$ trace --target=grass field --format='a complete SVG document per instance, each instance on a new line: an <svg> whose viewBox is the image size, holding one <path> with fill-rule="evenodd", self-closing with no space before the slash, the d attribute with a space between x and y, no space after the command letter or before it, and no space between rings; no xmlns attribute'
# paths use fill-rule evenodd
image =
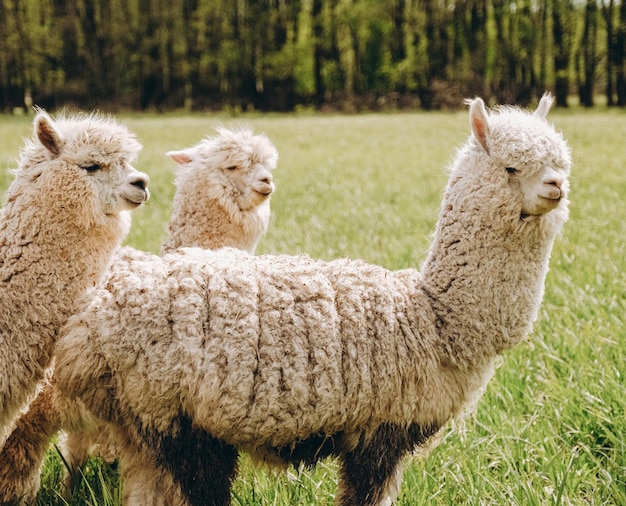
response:
<svg viewBox="0 0 626 506"><path fill-rule="evenodd" d="M626 233L626 111L592 111L554 111L551 118L572 146L574 163L571 181L571 217L554 248L542 310L528 341L506 354L475 414L461 427L452 427L427 460L409 461L398 505L422 505L626 505ZM214 126L246 123L270 136L280 153L270 230L259 246L258 253L304 253L324 259L343 257L361 258L393 269L421 266L435 225L449 161L469 132L467 112L347 116L295 115L246 116L242 119L206 115L124 116L122 120L138 133L145 146L136 167L150 174L152 199L136 213L128 244L157 253L163 239L173 193L173 164L162 153L195 143ZM336 487L336 463L325 461L312 472L292 469L282 474L252 467L243 456L240 475L233 490L233 505L331 505ZM93 459L86 468L84 485L69 504L119 504L120 491L113 471ZM21 139L31 128L27 118L0 117L0 167L14 167ZM62 466L52 447L47 456L38 504L65 504L57 495ZM2 170L0 183L4 189L12 177Z"/></svg>

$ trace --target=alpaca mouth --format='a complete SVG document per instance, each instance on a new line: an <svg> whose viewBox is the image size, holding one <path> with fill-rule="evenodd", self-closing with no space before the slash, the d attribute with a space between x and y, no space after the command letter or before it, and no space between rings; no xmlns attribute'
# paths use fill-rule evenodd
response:
<svg viewBox="0 0 626 506"><path fill-rule="evenodd" d="M533 211L522 211L520 214L520 220L524 221L532 217L538 218L548 214L557 208L562 198L561 195L555 198L551 198L543 196L539 196L540 204L535 206L534 207Z"/></svg>
<svg viewBox="0 0 626 506"><path fill-rule="evenodd" d="M145 202L149 200L150 194L147 189L138 194L132 197L126 196L123 197L125 202L132 208L136 208L140 206Z"/></svg>
<svg viewBox="0 0 626 506"><path fill-rule="evenodd" d="M560 196L556 198L540 197L544 200L547 205L545 206L548 207L550 211L551 210L558 206L559 202L561 201L561 197Z"/></svg>
<svg viewBox="0 0 626 506"><path fill-rule="evenodd" d="M560 202L562 198L561 194L558 194L560 195L554 198L542 196L540 198L545 202L548 209L546 212L548 212L556 208Z"/></svg>
<svg viewBox="0 0 626 506"><path fill-rule="evenodd" d="M260 195L264 197L266 197L272 194L274 190L274 189L273 185L265 185L254 188L254 191Z"/></svg>
<svg viewBox="0 0 626 506"><path fill-rule="evenodd" d="M131 208L136 208L142 205L143 204L143 200L140 202L138 202L125 198L125 203Z"/></svg>
<svg viewBox="0 0 626 506"><path fill-rule="evenodd" d="M555 188L551 188L547 191L541 193L543 194L538 195L540 198L545 199L549 201L556 201L558 202L564 195L564 194L563 190L557 187L553 187Z"/></svg>

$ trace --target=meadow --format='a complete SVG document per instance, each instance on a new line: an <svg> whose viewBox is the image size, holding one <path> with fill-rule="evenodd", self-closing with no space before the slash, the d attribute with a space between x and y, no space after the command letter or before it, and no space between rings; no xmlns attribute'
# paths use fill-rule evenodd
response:
<svg viewBox="0 0 626 506"><path fill-rule="evenodd" d="M577 109L551 112L551 119L569 142L573 153L570 219L554 247L545 295L538 319L528 340L504 356L477 410L461 424L453 424L427 459L412 458L408 461L398 505L626 505L626 186L626 111ZM326 259L342 257L360 258L393 269L421 267L437 217L449 162L470 131L466 112L419 113L371 115L248 115L237 117L214 115L124 115L120 119L138 134L145 146L135 167L150 174L152 199L134 214L133 227L126 244L156 253L165 236L174 186L175 166L163 152L195 144L216 125L248 125L269 135L280 153L270 229L256 252L300 254ZM244 455L233 491L233 505L331 505L336 488L337 466L331 459L311 470L291 468L284 473L251 466ZM86 479L69 504L118 504L121 493L115 470L92 458L83 471ZM0 117L0 189L8 185L22 139L32 130L29 118ZM58 495L63 465L53 445L46 456L38 505L67 504Z"/></svg>

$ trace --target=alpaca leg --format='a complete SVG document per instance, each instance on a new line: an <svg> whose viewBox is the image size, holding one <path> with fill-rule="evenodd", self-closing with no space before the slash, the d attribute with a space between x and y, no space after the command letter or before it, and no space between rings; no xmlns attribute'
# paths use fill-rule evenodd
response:
<svg viewBox="0 0 626 506"><path fill-rule="evenodd" d="M157 464L154 456L148 455L146 451L134 448L130 453L127 448L120 452L120 480L122 484L123 497L122 501L125 506L142 506L148 504L152 506L188 506L189 502L182 492L180 486L173 478L171 473Z"/></svg>
<svg viewBox="0 0 626 506"><path fill-rule="evenodd" d="M60 402L56 389L50 384L45 384L35 397L25 412L15 421L15 425L4 442L0 438L0 504L13 502L20 498L23 504L34 503L40 484L40 474L46 452L50 439L60 427L61 421L60 414L63 408Z"/></svg>
<svg viewBox="0 0 626 506"><path fill-rule="evenodd" d="M390 428L384 426L377 429L374 435L369 439L362 438L354 450L344 455L340 473L339 491L336 502L341 506L390 506L398 493L401 479L400 462L406 450L404 447L400 448L395 445L388 445Z"/></svg>
<svg viewBox="0 0 626 506"><path fill-rule="evenodd" d="M191 420L185 416L181 416L177 429L168 434L157 435L155 440L148 436L145 440L147 448L159 448L158 465L162 466L170 471L175 482L179 484L183 494L192 506L225 506L230 504L230 494L232 483L236 475L238 453L235 447L215 438L209 434L192 426Z"/></svg>
<svg viewBox="0 0 626 506"><path fill-rule="evenodd" d="M417 446L422 445L436 432L435 428L423 429L415 425L406 428L390 424L385 424L378 427L371 437L362 436L357 446L351 451L344 454L340 474L340 480L337 504L341 506L390 506L396 498L399 492L402 479L401 459L409 452Z"/></svg>
<svg viewBox="0 0 626 506"><path fill-rule="evenodd" d="M14 502L21 504L34 504L36 495L40 485L40 474L43 463L43 457L48 446L48 439L36 437L40 430L32 425L22 423L10 434L0 452L0 504L10 504Z"/></svg>
<svg viewBox="0 0 626 506"><path fill-rule="evenodd" d="M63 433L60 438L59 444L60 450L66 465L62 493L63 498L69 501L76 488L80 485L82 478L81 471L89 458L91 441L89 436L83 432L74 432L72 433Z"/></svg>

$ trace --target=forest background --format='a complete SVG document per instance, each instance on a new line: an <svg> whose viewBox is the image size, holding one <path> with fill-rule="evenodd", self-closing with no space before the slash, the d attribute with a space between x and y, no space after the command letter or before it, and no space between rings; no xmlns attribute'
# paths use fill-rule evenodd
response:
<svg viewBox="0 0 626 506"><path fill-rule="evenodd" d="M72 0L0 0L0 112L12 112L34 103L49 109L67 105L112 110L176 110L289 111L303 108L344 111L453 108L461 105L463 97L479 95L493 102L526 104L548 89L555 93L559 107L575 102L591 108L596 100L611 106L626 106L626 2L618 0Z"/></svg>

